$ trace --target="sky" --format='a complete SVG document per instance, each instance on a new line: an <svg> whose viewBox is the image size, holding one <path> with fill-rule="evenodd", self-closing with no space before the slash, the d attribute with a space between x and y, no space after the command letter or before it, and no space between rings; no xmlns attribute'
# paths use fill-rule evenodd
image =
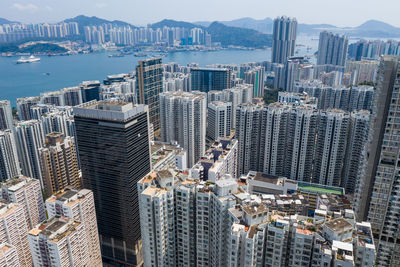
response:
<svg viewBox="0 0 400 267"><path fill-rule="evenodd" d="M56 22L79 15L97 16L106 19L112 20L116 19L128 22L138 26L156 22L166 18L191 22L200 21L222 21L248 17L256 19L272 18L283 15L294 17L301 23L313 24L326 23L338 26L357 26L371 19L380 20L400 28L400 21L398 17L400 6L400 0L195 0L71 0L0 0L0 17L15 21L27 23Z"/></svg>

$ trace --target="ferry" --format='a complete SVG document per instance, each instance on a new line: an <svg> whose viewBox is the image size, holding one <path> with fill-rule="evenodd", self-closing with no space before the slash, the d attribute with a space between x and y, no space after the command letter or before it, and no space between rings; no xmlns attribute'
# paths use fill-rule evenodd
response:
<svg viewBox="0 0 400 267"><path fill-rule="evenodd" d="M26 63L31 63L40 61L40 58L38 57L36 57L32 55L31 56L27 58L25 57L21 57L21 58L17 60L17 64Z"/></svg>

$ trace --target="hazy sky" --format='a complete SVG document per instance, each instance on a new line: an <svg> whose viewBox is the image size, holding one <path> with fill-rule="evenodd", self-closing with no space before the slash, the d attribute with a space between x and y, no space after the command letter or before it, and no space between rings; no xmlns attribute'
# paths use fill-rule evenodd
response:
<svg viewBox="0 0 400 267"><path fill-rule="evenodd" d="M209 21L220 20L230 20L245 17L251 17L257 19L262 19L266 17L275 17L279 15L295 16L300 23L327 23L339 26L356 26L370 19L377 19L391 24L400 27L399 11L400 7L400 0L195 0L72 0L0 0L0 17L23 22L55 22L81 14L101 17L107 19L119 19L138 25L145 25L166 18L189 21L196 21L205 20Z"/></svg>

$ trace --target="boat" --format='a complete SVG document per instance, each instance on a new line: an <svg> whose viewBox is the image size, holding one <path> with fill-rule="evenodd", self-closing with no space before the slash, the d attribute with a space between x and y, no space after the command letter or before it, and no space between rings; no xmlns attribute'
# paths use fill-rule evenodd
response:
<svg viewBox="0 0 400 267"><path fill-rule="evenodd" d="M40 61L40 58L38 57L36 57L32 55L31 56L27 58L25 57L21 57L21 58L17 60L17 64L26 63L31 63Z"/></svg>
<svg viewBox="0 0 400 267"><path fill-rule="evenodd" d="M124 54L120 53L116 53L118 54L109 54L108 57L124 57Z"/></svg>
<svg viewBox="0 0 400 267"><path fill-rule="evenodd" d="M137 52L139 53L135 53L134 56L137 57L145 57L148 55L146 53L142 52Z"/></svg>

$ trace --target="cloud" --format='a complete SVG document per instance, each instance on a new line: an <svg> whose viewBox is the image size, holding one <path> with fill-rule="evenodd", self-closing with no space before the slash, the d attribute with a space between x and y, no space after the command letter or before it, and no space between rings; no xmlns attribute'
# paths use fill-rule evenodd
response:
<svg viewBox="0 0 400 267"><path fill-rule="evenodd" d="M33 12L37 10L38 8L37 6L31 3L27 4L14 3L12 6L14 8L20 11L28 11Z"/></svg>
<svg viewBox="0 0 400 267"><path fill-rule="evenodd" d="M107 7L107 4L105 3L97 3L94 5L98 8L103 8Z"/></svg>
<svg viewBox="0 0 400 267"><path fill-rule="evenodd" d="M50 11L54 10L53 9L53 8L49 6L45 6L45 10Z"/></svg>

